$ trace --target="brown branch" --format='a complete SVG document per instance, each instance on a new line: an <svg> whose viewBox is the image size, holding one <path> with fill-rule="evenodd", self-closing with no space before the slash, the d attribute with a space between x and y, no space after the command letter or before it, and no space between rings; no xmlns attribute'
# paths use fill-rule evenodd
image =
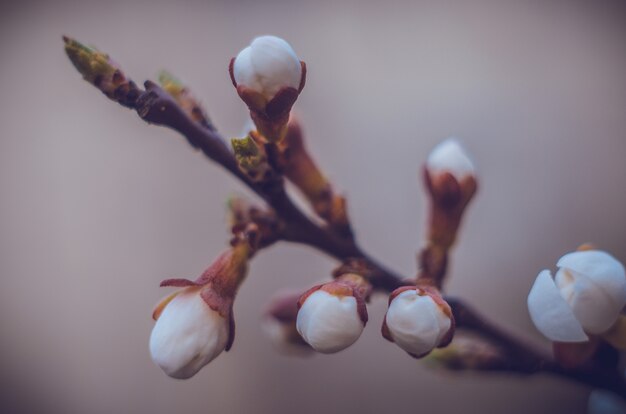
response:
<svg viewBox="0 0 626 414"><path fill-rule="evenodd" d="M351 258L363 258L376 270L370 282L378 290L391 291L403 284L401 277L379 264L370 256L358 247L354 239L341 238L328 229L317 226L300 211L291 201L282 187L269 192L249 180L239 169L232 155L217 132L200 127L197 123L192 123L186 115L179 110L169 95L154 84L146 83L147 92L139 98L140 105L136 108L141 117L148 122L169 127L184 135L191 145L203 151L209 158L213 159L239 178L251 189L265 200L285 223L283 240L309 245L341 261ZM575 369L565 369L558 365L549 355L536 349L523 341L504 332L479 315L459 299L447 297L446 299L452 307L458 327L472 330L503 349L507 353L506 363L488 368L492 370L522 374L533 374L541 372L547 372L594 387L608 389L626 397L626 383L617 370L590 365Z"/></svg>
<svg viewBox="0 0 626 414"><path fill-rule="evenodd" d="M453 309L457 328L470 330L499 347L506 356L501 363L487 367L486 370L490 370L529 375L544 372L549 373L596 388L608 389L626 398L626 382L620 371L614 367L591 362L576 368L566 368L556 363L550 355L542 351L496 326L475 311L461 300L456 298L446 297L447 301Z"/></svg>
<svg viewBox="0 0 626 414"><path fill-rule="evenodd" d="M353 258L365 260L373 271L369 276L371 284L375 289L389 292L405 284L402 277L383 266L362 250L353 238L338 234L329 227L318 226L293 204L280 181L269 186L254 182L240 170L234 156L214 127L207 122L200 122L185 109L194 106L182 105L171 95L152 82L145 82L145 91L140 89L131 81L126 78L119 68L110 61L107 55L85 47L72 39L64 38L68 55L83 77L106 94L110 99L135 110L144 121L172 129L183 135L192 147L201 151L209 158L219 164L235 176L260 197L273 209L281 222L279 239L308 245L343 262ZM587 365L574 369L567 369L560 366L548 355L501 330L476 313L459 299L446 297L452 308L458 327L470 330L496 345L508 355L505 362L484 369L521 374L549 373L590 386L610 390L626 398L626 382L617 369L599 364Z"/></svg>
<svg viewBox="0 0 626 414"><path fill-rule="evenodd" d="M356 243L354 239L340 236L328 228L319 226L314 223L296 207L288 196L283 186L267 188L261 184L251 181L249 177L240 170L233 155L226 145L224 140L216 130L206 128L196 122L192 121L169 94L151 81L145 83L146 91L140 94L134 109L145 122L171 128L185 137L191 146L202 151L206 156L219 164L234 175L272 207L284 224L281 236L283 240L309 245L325 253L342 261L352 257L366 258L373 268L372 284L376 289L392 290L401 285L401 277L371 259Z"/></svg>

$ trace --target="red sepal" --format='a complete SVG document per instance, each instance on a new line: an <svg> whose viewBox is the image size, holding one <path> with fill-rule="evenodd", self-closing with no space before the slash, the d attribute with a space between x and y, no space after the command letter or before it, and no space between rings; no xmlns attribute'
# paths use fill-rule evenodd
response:
<svg viewBox="0 0 626 414"><path fill-rule="evenodd" d="M173 278L164 280L160 283L160 287L182 287L197 286L201 286L201 284L196 281L192 281L187 279L181 278Z"/></svg>
<svg viewBox="0 0 626 414"><path fill-rule="evenodd" d="M387 340L393 343L395 342L395 341L391 335L391 334L387 325L386 319L386 315L385 315L381 329L382 336Z"/></svg>
<svg viewBox="0 0 626 414"><path fill-rule="evenodd" d="M237 88L237 84L234 75L234 63L236 58L234 57L230 59L229 66L228 68L230 77L234 87Z"/></svg>
<svg viewBox="0 0 626 414"><path fill-rule="evenodd" d="M222 317L228 320L229 328L228 336L229 335L225 349L227 351L231 348L235 337L235 324L233 312L233 298L225 298L214 291L210 285L202 289L201 293L201 297L210 308L218 313Z"/></svg>
<svg viewBox="0 0 626 414"><path fill-rule="evenodd" d="M310 295L316 291L321 289L321 288L325 285L321 284L313 287L309 289L302 294L298 300L297 305L298 310L300 309L306 300Z"/></svg>
<svg viewBox="0 0 626 414"><path fill-rule="evenodd" d="M298 93L300 93L303 89L305 85L306 81L307 69L306 64L304 61L300 61L301 67L301 78L300 83L298 89Z"/></svg>
<svg viewBox="0 0 626 414"><path fill-rule="evenodd" d="M596 352L601 342L599 338L595 336L591 336L588 342L578 343L571 343L553 342L553 350L555 358L560 365L565 368L572 369L581 366L590 360Z"/></svg>

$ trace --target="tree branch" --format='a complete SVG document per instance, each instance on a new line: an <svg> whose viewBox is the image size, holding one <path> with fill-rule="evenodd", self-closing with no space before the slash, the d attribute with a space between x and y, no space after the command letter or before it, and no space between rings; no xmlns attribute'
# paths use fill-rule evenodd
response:
<svg viewBox="0 0 626 414"><path fill-rule="evenodd" d="M201 151L210 159L218 163L264 200L275 212L282 223L279 239L308 245L343 262L353 258L366 261L373 272L368 276L374 289L389 292L405 284L402 277L379 263L360 248L353 237L338 234L331 228L317 225L295 206L284 189L282 181L269 185L254 182L240 170L233 154L215 128L202 117L194 117L173 96L152 82L145 82L145 90L140 90L132 81L128 80L117 66L105 54L86 47L71 39L64 37L67 52L72 62L86 80L98 88L108 97L124 106L134 109L143 120L149 123L167 127L180 133L192 147ZM617 369L596 364L590 364L574 369L567 369L560 366L548 355L496 327L457 298L445 297L453 311L457 326L472 331L499 347L507 356L504 362L484 368L488 370L522 374L549 373L590 386L610 390L626 398L626 381Z"/></svg>
<svg viewBox="0 0 626 414"><path fill-rule="evenodd" d="M527 375L544 372L549 373L596 388L600 388L612 391L626 398L626 382L618 369L611 366L605 367L598 363L589 363L576 368L565 368L555 362L551 356L496 326L477 313L473 309L458 298L445 297L453 310L457 327L474 332L497 346L504 352L506 356L501 363L487 367L487 370L509 372Z"/></svg>

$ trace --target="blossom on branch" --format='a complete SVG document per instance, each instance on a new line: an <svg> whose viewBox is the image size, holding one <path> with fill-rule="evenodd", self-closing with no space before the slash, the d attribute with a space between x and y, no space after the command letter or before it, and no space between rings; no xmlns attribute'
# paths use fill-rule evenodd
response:
<svg viewBox="0 0 626 414"><path fill-rule="evenodd" d="M192 377L204 366L210 362L224 350L227 344L229 336L229 320L210 307L201 296L201 287L191 286L183 289L172 297L168 297L158 316L150 338L150 352L153 360L168 376L179 379L186 379Z"/></svg>
<svg viewBox="0 0 626 414"><path fill-rule="evenodd" d="M617 349L626 349L626 318L620 312L626 300L624 266L605 253L571 254L561 259L555 281L548 270L540 273L527 301L534 322L543 333L555 340L590 341L579 343L556 342L554 360L486 320L460 299L449 297L444 301L439 292L445 279L449 250L454 244L465 208L478 188L473 162L454 139L438 145L429 156L423 172L430 204L427 243L419 257L420 271L412 286L406 286L406 278L389 270L363 251L353 236L343 196L338 195L305 148L300 128L287 128L291 109L303 88L307 69L284 40L267 35L256 39L230 63L230 75L240 97L247 105L256 128L248 129L245 139L236 141L232 153L198 101L184 85L166 73L160 77L162 88L147 79L143 88L136 85L108 55L64 36L65 52L82 77L114 101L135 111L144 122L169 128L180 133L190 145L226 169L267 203L267 209L255 208L234 200L230 203L232 247L196 280L170 279L160 285L181 288L160 302L152 315L156 321L150 341L150 351L154 362L173 378L189 378L234 343L233 300L246 273L247 261L255 252L280 240L301 243L330 255L343 263L334 281L308 290L294 306L294 296L270 309L268 321L278 323L277 339L329 354L350 346L360 336L368 317L365 303L372 289L393 291L383 326L383 335L417 358L450 342L456 324L480 337L487 347L468 347L460 343L439 361L454 369L465 368L530 374L546 372L574 381L626 395L626 382L619 366ZM288 179L304 193L321 222L313 220L292 201L283 181Z"/></svg>
<svg viewBox="0 0 626 414"><path fill-rule="evenodd" d="M179 379L186 379L191 377L225 350L229 350L233 343L235 330L232 306L238 287L245 277L247 270L247 261L251 252L248 243L240 241L231 248L218 257L212 265L198 278L194 281L186 279L169 279L162 282L160 286L173 286L181 288L161 301L152 313L156 322L151 335L149 345L152 359L168 376Z"/></svg>
<svg viewBox="0 0 626 414"><path fill-rule="evenodd" d="M477 189L477 179L474 166L467 154L455 138L449 138L436 146L428 156L424 169L424 181L429 201L429 213L427 235L427 245L420 254L421 277L430 279L437 286L441 288L447 267L447 257L450 249L455 243L465 209L473 197Z"/></svg>
<svg viewBox="0 0 626 414"><path fill-rule="evenodd" d="M259 131L271 142L280 141L284 136L289 116L290 110L304 86L306 75L305 63L301 62L291 46L283 39L273 36L262 36L256 38L231 61L229 70L233 84L236 88L239 95L249 108L251 117Z"/></svg>
<svg viewBox="0 0 626 414"><path fill-rule="evenodd" d="M452 339L454 332L454 319L450 307L436 290L426 287L407 286L396 289L390 296L389 305L383 324L382 331L384 337L390 341L395 343L401 348L415 358L420 358L427 355L435 348L447 346Z"/></svg>
<svg viewBox="0 0 626 414"><path fill-rule="evenodd" d="M538 330L552 341L563 342L583 342L589 339L588 334L599 335L607 333L615 324L626 302L626 277L624 267L620 262L606 252L598 250L586 250L566 254L556 263L559 268L554 279L548 269L540 272L528 296L528 307L531 318Z"/></svg>
<svg viewBox="0 0 626 414"><path fill-rule="evenodd" d="M302 78L302 72L300 60L291 46L284 40L275 36L262 36L256 38L238 54L234 61L233 68L233 77L238 86L242 86L260 94L266 101L270 101L281 89L286 88L298 89Z"/></svg>
<svg viewBox="0 0 626 414"><path fill-rule="evenodd" d="M360 276L353 274L349 274L340 277L335 281L314 287L302 295L298 303L298 311L296 325L298 331L304 340L317 352L329 354L338 352L350 346L359 338L368 319L365 302L371 288L367 282Z"/></svg>

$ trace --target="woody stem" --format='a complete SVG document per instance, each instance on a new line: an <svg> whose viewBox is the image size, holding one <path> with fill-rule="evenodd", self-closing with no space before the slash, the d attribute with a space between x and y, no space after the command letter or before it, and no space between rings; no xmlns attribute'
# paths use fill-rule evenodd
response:
<svg viewBox="0 0 626 414"><path fill-rule="evenodd" d="M145 90L132 89L133 96L122 97L115 95L111 98L122 104L135 110L144 121L173 129L183 135L191 146L201 151L209 158L222 166L258 195L272 208L283 223L278 239L308 245L341 261L353 258L365 260L373 270L368 279L374 289L389 292L403 285L402 277L379 263L360 248L353 237L338 234L329 227L318 226L293 204L282 185L266 188L259 184L253 182L240 170L234 157L224 140L215 129L193 120L176 101L172 96L152 82L145 82ZM616 369L594 365L568 370L560 367L547 356L542 354L518 339L497 328L458 299L454 298L446 298L452 307L458 326L474 331L503 349L509 357L509 361L498 369L504 372L528 374L546 372L584 384L617 392L626 397L626 382Z"/></svg>

